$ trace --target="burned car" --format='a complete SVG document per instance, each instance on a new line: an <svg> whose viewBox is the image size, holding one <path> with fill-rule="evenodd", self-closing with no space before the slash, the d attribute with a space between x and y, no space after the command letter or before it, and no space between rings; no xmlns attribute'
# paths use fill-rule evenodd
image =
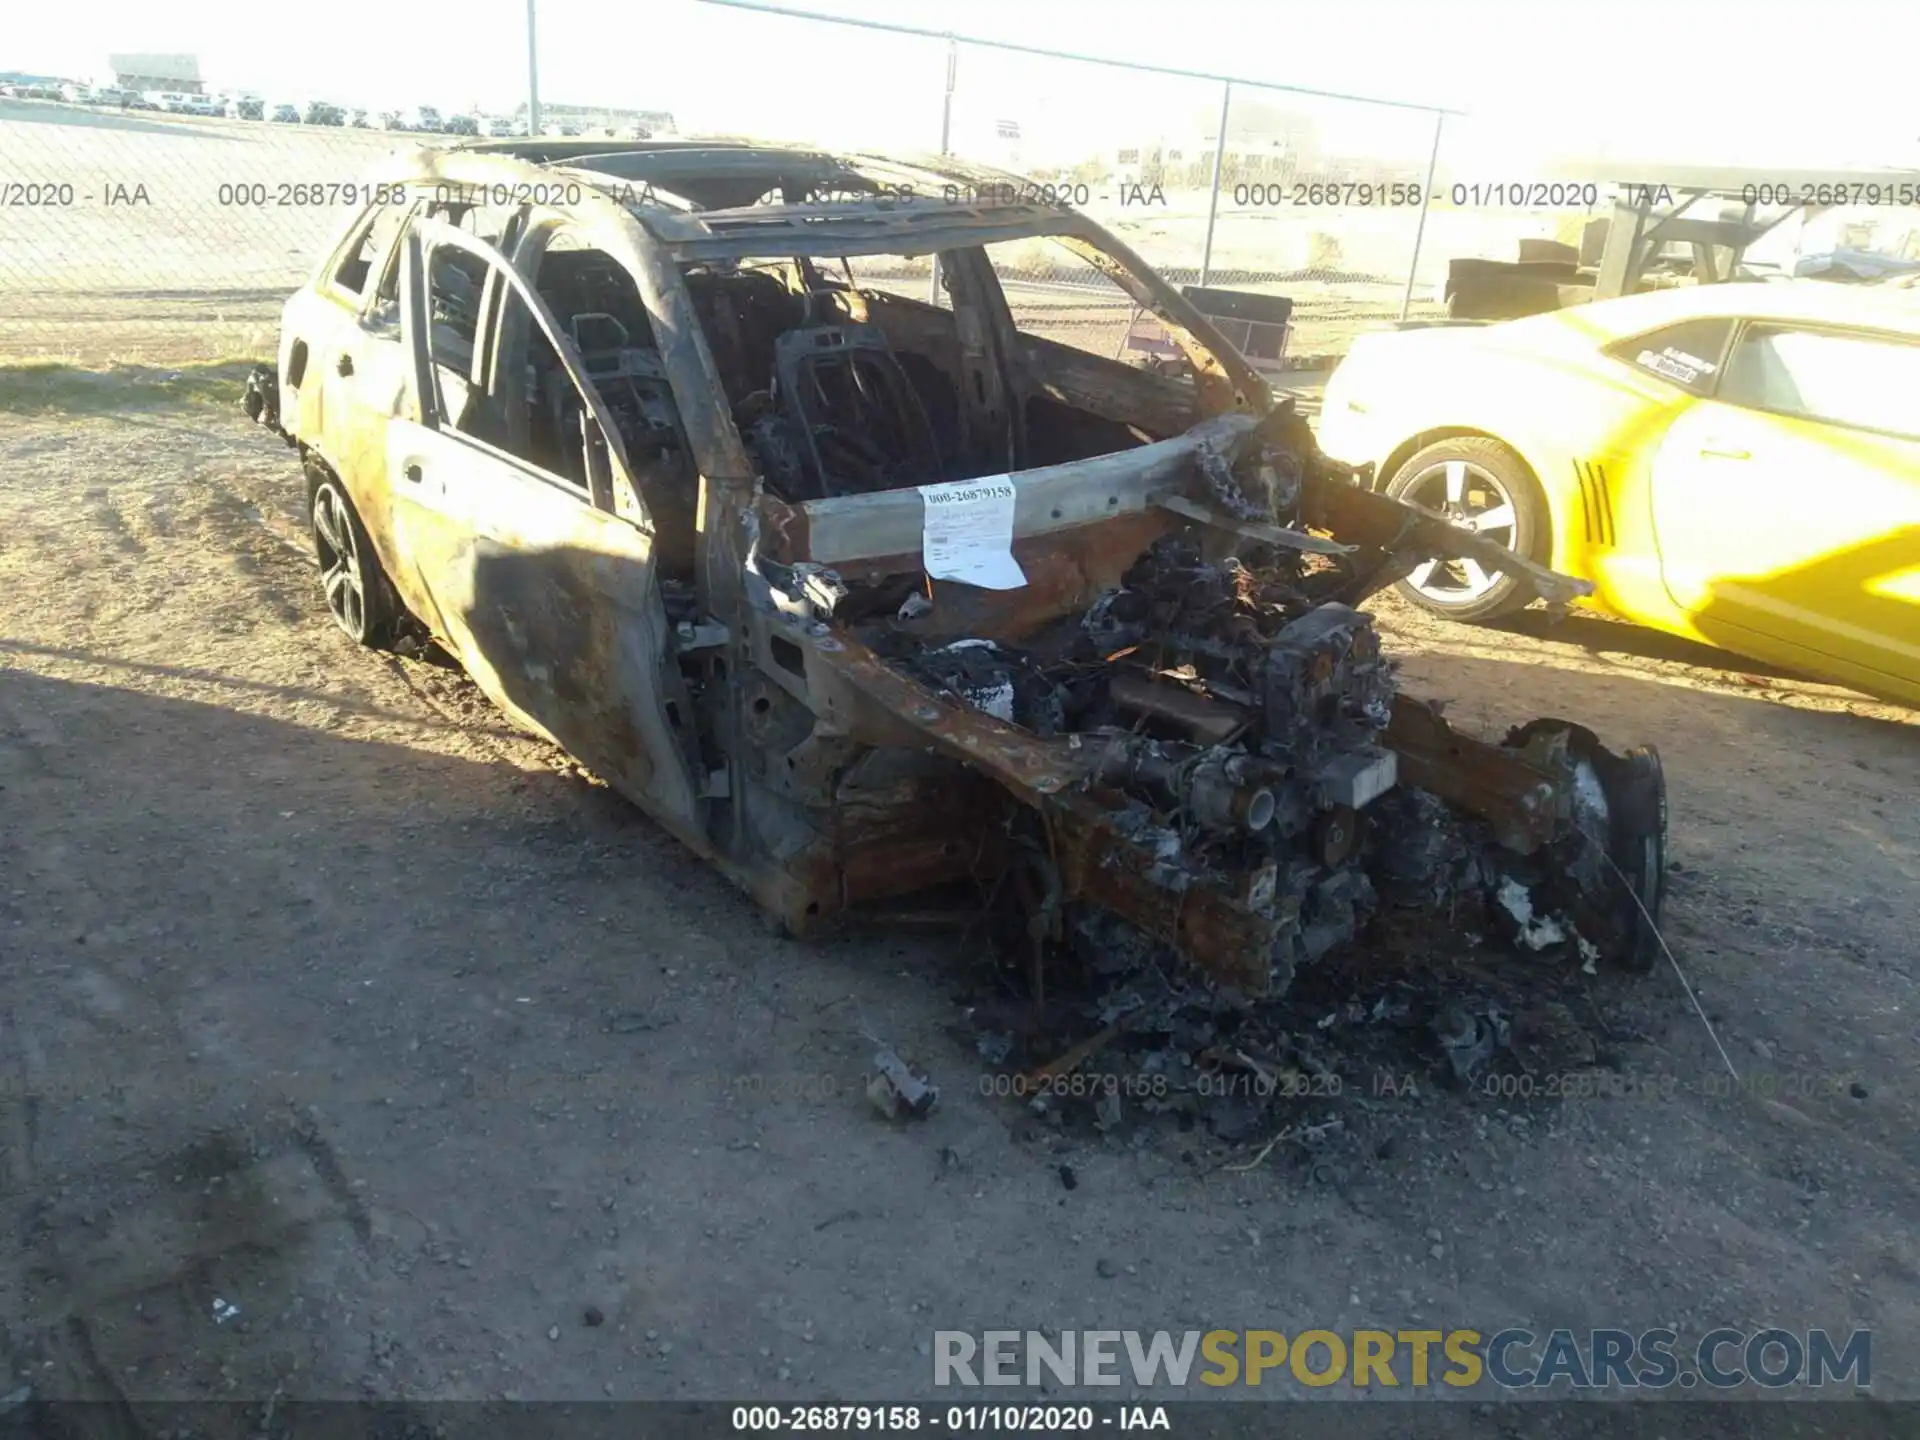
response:
<svg viewBox="0 0 1920 1440"><path fill-rule="evenodd" d="M354 640L378 646L410 622L425 628L517 722L550 738L736 882L794 934L924 891L957 890L1016 914L1036 968L1091 942L1189 962L1231 997L1269 996L1384 909L1449 915L1470 894L1511 940L1645 965L1660 901L1665 793L1653 751L1615 755L1577 724L1540 720L1494 744L1453 730L1433 706L1401 692L1363 601L1432 557L1470 556L1560 604L1582 588L1501 546L1354 483L1207 320L1102 227L998 177L769 146L537 139L456 147L396 162L285 314L277 368L251 378L247 408L300 450L327 607ZM1018 326L996 252L1043 243L1166 329L1189 359L1174 376Z"/></svg>

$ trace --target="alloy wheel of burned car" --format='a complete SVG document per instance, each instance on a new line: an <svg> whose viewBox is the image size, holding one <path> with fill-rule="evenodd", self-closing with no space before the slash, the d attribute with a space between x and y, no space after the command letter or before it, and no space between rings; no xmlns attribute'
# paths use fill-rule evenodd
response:
<svg viewBox="0 0 1920 1440"><path fill-rule="evenodd" d="M248 411L300 447L314 480L316 542L341 627L368 641L401 612L417 616L507 715L558 744L711 862L796 934L927 891L971 892L1044 989L1048 966L1070 962L1100 976L1175 976L1227 1003L1284 993L1296 974L1387 918L1501 937L1579 965L1638 956L1635 900L1658 918L1648 831L1664 824L1657 775L1560 722L1498 744L1463 733L1401 687L1365 602L1425 566L1472 562L1524 597L1563 603L1593 588L1534 563L1522 515L1518 548L1358 484L1195 307L1095 222L945 160L938 171L774 147L541 140L449 148L393 162L416 207L368 207L286 311L277 375L254 385ZM1110 320L1151 311L1186 361L1157 375L1115 358L1104 318L1047 333L1016 324L1017 263L1050 244L1089 294L1117 290ZM926 299L925 257L938 255L944 303Z"/></svg>
<svg viewBox="0 0 1920 1440"><path fill-rule="evenodd" d="M358 644L376 649L387 640L393 616L383 572L358 517L337 479L323 474L312 481L310 496L310 518L325 605L338 627Z"/></svg>

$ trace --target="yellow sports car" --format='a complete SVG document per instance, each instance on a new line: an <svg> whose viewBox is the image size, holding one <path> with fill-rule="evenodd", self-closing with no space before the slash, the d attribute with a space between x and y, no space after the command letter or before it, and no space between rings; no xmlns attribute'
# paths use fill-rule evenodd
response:
<svg viewBox="0 0 1920 1440"><path fill-rule="evenodd" d="M1629 296L1494 325L1419 328L1364 336L1328 382L1318 436L1324 451L1349 464L1367 466L1372 483L1596 586L1586 604L1639 622L1916 705L1920 703L1920 296L1890 288L1798 282L1708 285ZM1526 594L1505 576L1466 561L1423 564L1400 589L1431 612L1464 620L1484 620L1526 605Z"/></svg>

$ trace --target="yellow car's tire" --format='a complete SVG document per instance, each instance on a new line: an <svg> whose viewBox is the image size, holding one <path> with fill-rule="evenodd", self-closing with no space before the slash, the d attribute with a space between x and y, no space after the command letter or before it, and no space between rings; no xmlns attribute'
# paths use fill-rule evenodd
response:
<svg viewBox="0 0 1920 1440"><path fill-rule="evenodd" d="M1416 452L1395 471L1384 487L1385 494L1463 523L1531 560L1544 562L1550 551L1548 510L1538 483L1523 459L1499 442L1482 436L1441 440ZM1395 587L1403 596L1432 613L1458 621L1483 622L1523 609L1533 596L1509 575L1488 571L1473 561L1426 562Z"/></svg>

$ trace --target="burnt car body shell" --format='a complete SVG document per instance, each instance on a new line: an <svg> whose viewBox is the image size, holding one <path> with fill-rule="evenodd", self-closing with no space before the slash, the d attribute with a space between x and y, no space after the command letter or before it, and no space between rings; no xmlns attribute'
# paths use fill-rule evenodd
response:
<svg viewBox="0 0 1920 1440"><path fill-rule="evenodd" d="M374 182L407 187L408 218L353 287L340 278L372 232L373 210L354 220L285 313L272 409L295 444L343 482L398 597L510 716L571 752L800 933L854 906L1003 870L1006 797L1042 816L1052 879L1068 900L1109 909L1244 994L1269 988L1275 939L1296 917L1273 910L1258 877L1210 876L1169 889L1140 883L1141 847L1092 794L1094 757L1077 736L1041 737L904 674L805 590L802 578L823 573L837 586L920 572L921 499L911 487L793 502L769 493L739 426L688 279L690 270L759 257L939 256L953 313L848 291L845 320L952 329L951 362L989 417L1037 394L1066 400L1116 425L1154 420L1129 448L1038 466L1026 423L1006 420L1003 470L1016 491L1012 549L1029 583L1008 592L927 580L931 615L901 630L927 643L973 635L1013 643L1088 609L1158 540L1206 524L1329 554L1352 548L1306 532L1208 512L1192 491L1197 466L1252 443L1273 401L1258 375L1185 299L1094 221L1050 205L901 198L907 185L967 187L1008 180L947 162L933 170L775 147L537 139L426 152L394 161ZM631 451L575 340L535 287L543 255L562 233L619 266L643 308L688 467L675 487ZM1045 237L1073 249L1179 337L1193 364L1188 382L1103 365L1017 330L981 245ZM590 474L577 486L448 423L448 389L500 388L511 340L541 335L577 392ZM1532 762L1483 745L1481 781L1461 781L1447 799L1498 822L1517 854L1541 847L1567 819L1568 789ZM1384 554L1411 539L1473 547L1475 539L1359 489L1321 486L1318 523L1351 529ZM485 273L464 375L427 299L433 264L451 252ZM510 216L493 244L451 224L444 194L501 197ZM685 550L679 594L693 603L670 617L662 572ZM1551 598L1573 583L1500 552ZM857 184L869 194L821 202L805 196Z"/></svg>

